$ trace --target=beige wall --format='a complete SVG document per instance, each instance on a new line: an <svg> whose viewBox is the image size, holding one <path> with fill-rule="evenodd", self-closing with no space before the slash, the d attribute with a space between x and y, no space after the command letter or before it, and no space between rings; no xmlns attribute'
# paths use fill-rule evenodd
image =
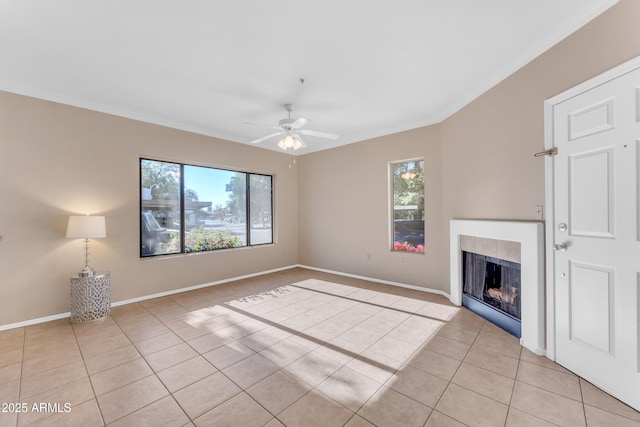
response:
<svg viewBox="0 0 640 427"><path fill-rule="evenodd" d="M544 100L640 54L640 34L637 23L640 16L640 1L623 0L615 6L493 88L439 125L367 141L340 149L303 156L300 162L300 261L304 264L436 289L449 290L448 237L449 219L456 218L536 220L535 206L544 204L544 159L532 156L544 148ZM427 255L407 257L408 265L399 265L398 254L389 252L386 162L414 156L424 156L429 174L427 178ZM373 252L373 262L365 262L365 252Z"/></svg>
<svg viewBox="0 0 640 427"><path fill-rule="evenodd" d="M53 103L0 92L0 235L4 236L0 243L0 325L69 312L69 277L83 267L83 241L64 239L68 214L100 214L106 216L108 237L91 241L91 265L98 270L110 270L112 277L112 301L118 301L297 264L297 169L289 169L289 157L283 154ZM139 256L139 171L138 160L141 156L160 159L275 174L277 245L182 256L141 260Z"/></svg>
<svg viewBox="0 0 640 427"><path fill-rule="evenodd" d="M518 219L535 220L535 205L544 205L544 159L532 156L544 148L544 100L553 96L640 54L640 33L637 29L640 12L640 1L624 0L505 80L442 123L444 202L444 218ZM484 190L503 194L490 202Z"/></svg>
<svg viewBox="0 0 640 427"><path fill-rule="evenodd" d="M302 156L299 161L299 210L300 264L428 288L439 288L444 279L442 265L448 262L443 252L442 187L440 127L436 125ZM425 175L426 215L425 228L426 254L391 252L389 182L389 162L405 160L415 158L425 158ZM367 260L367 253L371 253L371 261Z"/></svg>
<svg viewBox="0 0 640 427"><path fill-rule="evenodd" d="M544 204L544 160L532 156L543 149L543 100L640 54L640 34L637 30L640 1L624 0L440 124L299 157L297 168L289 169L289 156L278 153L19 96L0 92L0 235L5 236L0 243L0 325L68 311L68 276L82 267L82 242L63 239L67 215L79 213L106 214L109 238L93 242L92 265L113 272L113 302L299 263L317 267L429 288L448 291L448 223L451 218L489 218L535 220L534 206ZM277 244L264 247L142 261L138 256L138 164L139 156L215 166L222 166L275 174ZM391 253L389 247L388 162L424 156L426 173L426 255L407 254ZM486 189L504 194L491 201L482 191Z"/></svg>

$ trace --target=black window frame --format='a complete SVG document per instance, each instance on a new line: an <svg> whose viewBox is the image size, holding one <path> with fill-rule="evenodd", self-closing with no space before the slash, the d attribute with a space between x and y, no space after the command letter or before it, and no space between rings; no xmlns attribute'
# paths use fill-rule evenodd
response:
<svg viewBox="0 0 640 427"><path fill-rule="evenodd" d="M237 249L269 245L274 244L275 237L274 234L275 215L274 210L274 175L265 173L242 171L232 169L162 160L144 157L139 157L139 256L144 259L164 256L179 255L198 253L209 253L224 250ZM217 170L241 174L245 174L245 228L246 244L235 248L215 249L211 249L196 251L188 251L185 246L185 237L186 233L185 226L185 197L184 170L185 166ZM155 253L147 254L143 253L143 215L145 212L143 204L144 200L142 195L143 171L143 161L166 163L179 166L179 186L180 250L176 252L164 253ZM270 181L270 215L271 219L270 236L270 241L262 243L251 243L251 177L256 176L267 177Z"/></svg>

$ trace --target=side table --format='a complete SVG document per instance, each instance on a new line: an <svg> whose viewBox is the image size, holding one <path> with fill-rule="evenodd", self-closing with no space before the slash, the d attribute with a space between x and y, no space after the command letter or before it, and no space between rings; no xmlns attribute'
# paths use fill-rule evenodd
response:
<svg viewBox="0 0 640 427"><path fill-rule="evenodd" d="M110 295L110 272L97 274L87 277L71 277L70 300L71 323L82 323L91 322L103 319L110 315L111 298Z"/></svg>

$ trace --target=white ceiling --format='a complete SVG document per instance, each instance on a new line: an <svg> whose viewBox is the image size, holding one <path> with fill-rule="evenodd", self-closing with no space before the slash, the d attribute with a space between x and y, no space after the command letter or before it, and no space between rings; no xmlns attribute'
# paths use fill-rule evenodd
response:
<svg viewBox="0 0 640 427"><path fill-rule="evenodd" d="M617 0L281 0L182 0L0 0L0 89L244 143L273 132L269 129L245 125L243 121L274 124L287 115L283 103L294 103L294 117L309 117L308 129L340 134L337 142L305 136L308 146L295 154L303 154L439 122L614 4ZM275 138L259 146L277 150Z"/></svg>

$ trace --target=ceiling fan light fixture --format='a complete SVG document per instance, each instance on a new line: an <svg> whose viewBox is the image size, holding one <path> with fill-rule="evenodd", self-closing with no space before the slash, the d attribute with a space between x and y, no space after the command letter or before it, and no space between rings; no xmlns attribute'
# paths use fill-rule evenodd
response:
<svg viewBox="0 0 640 427"><path fill-rule="evenodd" d="M299 139L292 135L288 134L278 142L277 146L283 150L286 151L289 149L297 150L303 147L302 143Z"/></svg>
<svg viewBox="0 0 640 427"><path fill-rule="evenodd" d="M288 148L289 148L293 147L295 142L295 138L293 137L294 136L288 135L283 139L284 141L284 145Z"/></svg>

